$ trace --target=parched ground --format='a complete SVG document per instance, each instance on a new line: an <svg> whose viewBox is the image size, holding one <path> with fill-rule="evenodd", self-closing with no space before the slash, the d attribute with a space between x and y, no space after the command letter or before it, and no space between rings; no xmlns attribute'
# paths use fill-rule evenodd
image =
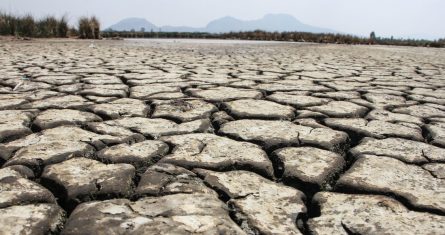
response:
<svg viewBox="0 0 445 235"><path fill-rule="evenodd" d="M37 40L33 41L0 41L0 234L346 234L445 234L445 51L441 49L395 47L268 43L197 43L192 40L110 41Z"/></svg>

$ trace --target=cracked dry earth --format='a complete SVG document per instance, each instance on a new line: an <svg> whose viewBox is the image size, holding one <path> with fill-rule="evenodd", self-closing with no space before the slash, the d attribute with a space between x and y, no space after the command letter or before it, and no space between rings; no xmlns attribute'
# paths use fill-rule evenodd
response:
<svg viewBox="0 0 445 235"><path fill-rule="evenodd" d="M202 44L189 41L178 43L143 41L99 41L91 49L89 41L38 40L29 42L0 42L0 234L309 234L445 234L445 53L443 49L271 43L246 43Z"/></svg>

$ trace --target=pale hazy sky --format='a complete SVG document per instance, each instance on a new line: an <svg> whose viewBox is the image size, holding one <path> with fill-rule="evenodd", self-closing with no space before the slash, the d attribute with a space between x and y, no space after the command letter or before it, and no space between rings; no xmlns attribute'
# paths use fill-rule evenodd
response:
<svg viewBox="0 0 445 235"><path fill-rule="evenodd" d="M385 36L406 37L445 38L445 0L0 0L0 10L9 11L20 14L31 13L38 17L49 14L60 15L67 13L73 24L80 15L97 15L105 28L126 17L142 17L159 26L167 25L203 27L211 20L225 16L231 16L246 20L260 18L267 13L284 13L291 14L304 23L320 27L329 28L342 32L360 35L367 35L374 30L377 35Z"/></svg>

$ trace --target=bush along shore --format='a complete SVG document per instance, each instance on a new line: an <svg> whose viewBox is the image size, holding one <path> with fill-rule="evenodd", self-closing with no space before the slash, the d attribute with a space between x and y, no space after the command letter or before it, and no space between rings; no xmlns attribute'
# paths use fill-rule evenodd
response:
<svg viewBox="0 0 445 235"><path fill-rule="evenodd" d="M81 17L78 21L77 27L70 26L68 23L67 16L65 15L58 18L54 16L48 16L38 19L29 14L22 16L17 16L10 14L0 12L0 35L5 36L13 36L23 38L57 38L76 37L84 39L100 39L100 25L99 20L95 17Z"/></svg>
<svg viewBox="0 0 445 235"><path fill-rule="evenodd" d="M217 34L213 33L197 32L165 32L119 31L102 31L101 36L105 38L191 38L214 39L227 39L250 40L279 41L309 42L318 43L352 44L366 44L387 45L410 46L435 47L445 47L445 39L436 40L412 39L401 39L377 37L372 32L369 38L343 34L321 33L295 32L269 32L258 30L257 31L221 33Z"/></svg>

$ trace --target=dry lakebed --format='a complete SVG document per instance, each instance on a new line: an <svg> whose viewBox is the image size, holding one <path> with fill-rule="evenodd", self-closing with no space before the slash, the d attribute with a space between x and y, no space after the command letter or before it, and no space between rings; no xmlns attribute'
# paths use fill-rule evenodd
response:
<svg viewBox="0 0 445 235"><path fill-rule="evenodd" d="M445 234L445 50L427 48L235 41L189 40L134 40L112 41L46 40L0 41L0 234L281 234Z"/></svg>

